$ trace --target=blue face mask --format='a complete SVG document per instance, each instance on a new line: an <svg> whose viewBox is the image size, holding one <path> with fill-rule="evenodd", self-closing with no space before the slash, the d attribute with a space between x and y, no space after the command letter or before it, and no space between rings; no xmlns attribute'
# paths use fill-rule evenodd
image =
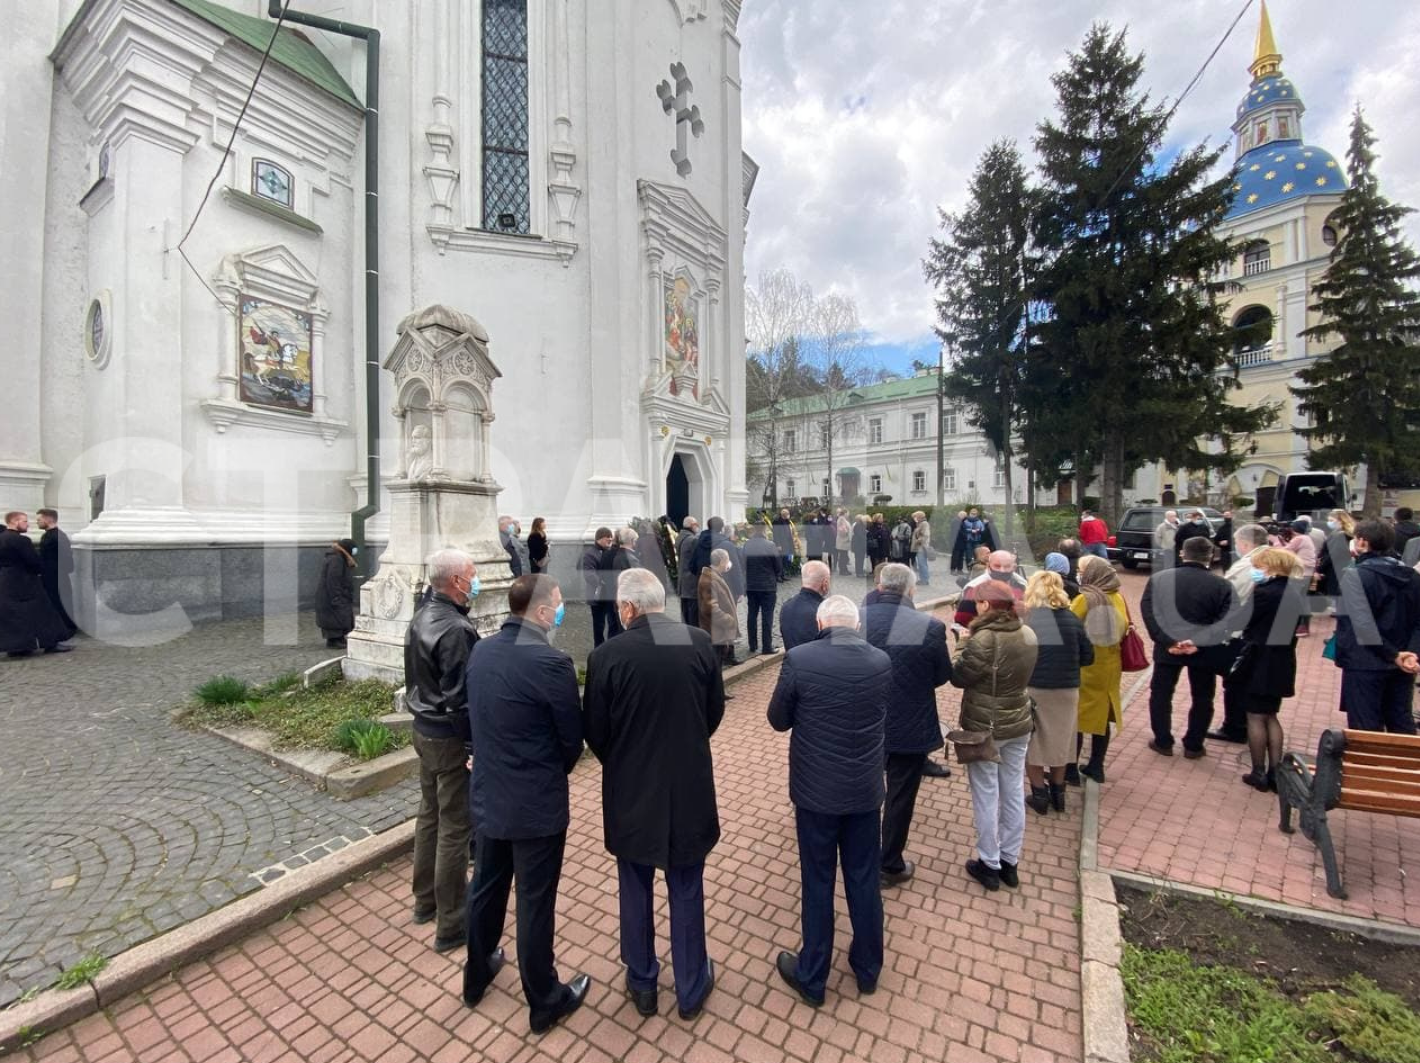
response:
<svg viewBox="0 0 1420 1063"><path fill-rule="evenodd" d="M554 627L560 627L564 621L565 615L565 603L560 603L555 612L553 621Z"/></svg>
<svg viewBox="0 0 1420 1063"><path fill-rule="evenodd" d="M469 583L468 592L468 596L471 600L479 595L481 588L481 583L479 577L475 576Z"/></svg>
<svg viewBox="0 0 1420 1063"><path fill-rule="evenodd" d="M1267 581L1270 577L1263 571L1252 567L1250 574L1252 581L1256 584L1260 584Z"/></svg>

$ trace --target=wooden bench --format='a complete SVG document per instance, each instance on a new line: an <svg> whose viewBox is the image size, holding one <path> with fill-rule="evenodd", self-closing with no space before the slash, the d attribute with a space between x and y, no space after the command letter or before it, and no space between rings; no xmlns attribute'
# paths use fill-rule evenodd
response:
<svg viewBox="0 0 1420 1063"><path fill-rule="evenodd" d="M1332 729L1322 734L1314 763L1295 753L1286 754L1276 777L1280 809L1280 830L1293 834L1292 808L1299 810L1303 834L1316 845L1322 854L1329 895L1343 899L1347 898L1327 821L1327 814L1335 808L1420 818L1420 737L1367 731Z"/></svg>

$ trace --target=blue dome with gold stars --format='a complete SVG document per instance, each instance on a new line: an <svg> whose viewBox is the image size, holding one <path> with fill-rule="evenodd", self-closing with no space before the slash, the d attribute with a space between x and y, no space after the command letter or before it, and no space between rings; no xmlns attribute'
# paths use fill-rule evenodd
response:
<svg viewBox="0 0 1420 1063"><path fill-rule="evenodd" d="M1281 203L1311 195L1342 195L1347 187L1344 171L1334 157L1326 150L1296 141L1273 141L1247 153L1240 159L1233 187L1234 200L1226 216L1230 219Z"/></svg>
<svg viewBox="0 0 1420 1063"><path fill-rule="evenodd" d="M1280 72L1261 78L1250 87L1246 96L1237 108L1236 117L1241 118L1252 112L1277 103L1290 103L1304 109L1299 93L1293 83Z"/></svg>

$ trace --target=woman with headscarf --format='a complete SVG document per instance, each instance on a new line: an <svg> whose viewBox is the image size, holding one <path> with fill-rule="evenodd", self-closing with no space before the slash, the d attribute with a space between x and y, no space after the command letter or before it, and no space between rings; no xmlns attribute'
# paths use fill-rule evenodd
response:
<svg viewBox="0 0 1420 1063"><path fill-rule="evenodd" d="M325 556L316 596L316 620L329 648L346 647L346 637L354 626L354 596L353 575L356 565L353 555L355 551L354 541L348 538L332 543Z"/></svg>
<svg viewBox="0 0 1420 1063"><path fill-rule="evenodd" d="M1120 645L1128 628L1128 611L1121 594L1119 577L1108 561L1090 555L1082 558L1078 569L1081 592L1071 603L1071 611L1084 622L1085 632L1094 649L1094 661L1081 669L1076 762L1082 752L1084 735L1092 735L1090 756L1086 766L1066 765L1066 781L1080 786L1080 775L1086 775L1102 785L1105 781L1103 764L1109 743L1111 722L1117 729L1122 723L1122 663Z"/></svg>
<svg viewBox="0 0 1420 1063"><path fill-rule="evenodd" d="M1028 748L1026 768L1032 794L1026 800L1032 809L1043 816L1052 805L1058 812L1065 812L1066 769L1078 730L1078 712L1081 669L1094 661L1094 650L1078 617L1070 610L1070 598L1064 590L1061 575L1055 571L1035 572L1028 580L1023 602L1028 611L1025 622L1036 634L1039 646L1037 660L1027 690L1035 704L1035 726Z"/></svg>
<svg viewBox="0 0 1420 1063"><path fill-rule="evenodd" d="M1053 552L1047 554L1044 560L1044 570L1059 575L1061 580L1064 593L1072 600L1081 593L1078 580L1071 573L1070 560L1063 553Z"/></svg>
<svg viewBox="0 0 1420 1063"><path fill-rule="evenodd" d="M1283 734L1278 717L1282 700L1295 694L1296 660L1296 618L1304 608L1302 566L1293 554L1280 548L1263 548L1250 555L1252 588L1250 617L1241 637L1241 649L1224 683L1230 693L1239 694L1247 715L1248 746L1253 769L1241 778L1244 783L1261 791L1275 790L1275 774L1283 754ZM1274 631L1293 631L1291 639L1280 642L1273 636Z"/></svg>

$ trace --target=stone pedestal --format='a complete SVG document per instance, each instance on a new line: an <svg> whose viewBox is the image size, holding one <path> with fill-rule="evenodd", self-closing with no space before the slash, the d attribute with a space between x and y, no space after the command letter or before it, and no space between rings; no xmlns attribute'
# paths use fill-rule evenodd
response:
<svg viewBox="0 0 1420 1063"><path fill-rule="evenodd" d="M481 635L493 633L507 615L507 592L513 578L497 532L497 498L502 489L491 476L486 428L492 420L491 385L501 375L488 356L488 337L482 326L471 316L437 304L409 316L398 326L399 340L384 366L394 374L399 394L394 411L401 424L400 478L388 484L390 535L378 572L361 588L360 607L343 666L346 678L376 678L402 684L404 638L417 601L427 582L426 559L441 548L457 548L472 556L482 589L469 608Z"/></svg>

